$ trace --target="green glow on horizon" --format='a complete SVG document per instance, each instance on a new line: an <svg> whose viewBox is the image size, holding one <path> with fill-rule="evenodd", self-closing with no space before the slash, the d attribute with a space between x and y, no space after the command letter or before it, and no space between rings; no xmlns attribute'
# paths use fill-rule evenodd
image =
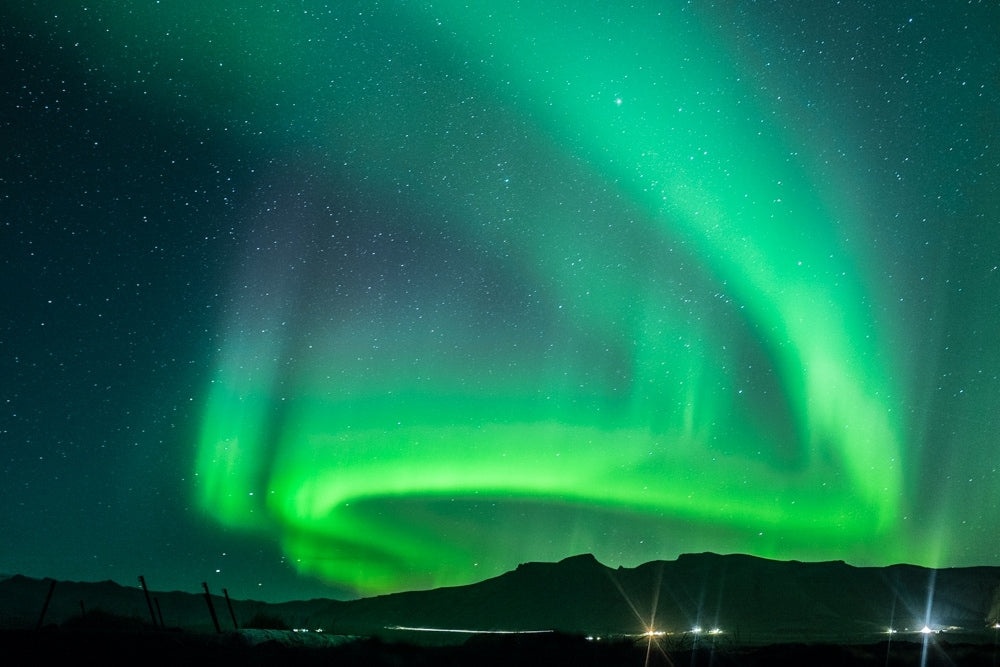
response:
<svg viewBox="0 0 1000 667"><path fill-rule="evenodd" d="M834 205L824 201L802 166L789 159L786 138L746 91L737 68L710 61L715 46L708 31L686 25L679 33L623 15L613 21L629 45L595 39L600 17L555 21L543 9L465 11L458 3L438 3L434 15L449 27L446 49L477 65L482 80L511 80L495 103L527 110L540 129L522 153L583 156L581 170L641 219L635 227L582 226L578 207L560 207L543 191L513 194L517 214L500 226L453 223L455 232L490 248L505 243L512 263L560 304L548 317L554 329L602 344L592 359L578 340L559 349L563 338L504 367L495 345L455 359L424 339L389 335L395 349L363 364L351 353L379 334L334 323L308 347L289 344L284 301L304 298L300 290L272 285L273 300L232 318L218 371L207 396L197 462L199 503L213 517L229 527L274 534L299 569L364 593L467 582L497 573L527 559L559 558L584 549L609 562L641 562L681 549L740 550L772 557L838 557L874 553L893 558L902 484L900 430L891 412L892 386L865 287L839 234ZM406 171L429 201L445 187L423 154L392 149L399 136L426 133L420 123L435 123L432 107L415 99L413 119L395 118L361 149L360 167L377 182ZM701 280L719 291L718 303L684 305L675 286L691 278L674 264L682 256L699 258ZM448 174L454 192L493 196L488 168L466 163ZM779 392L750 401L735 386L756 381L746 349ZM414 9L412 33L431 42L432 18ZM440 204L456 221L471 218L454 196ZM280 269L251 266L266 285L280 279ZM642 540L622 524L662 529ZM437 325L460 330L458 313L440 316ZM417 372L408 360L426 356L430 370ZM309 316L292 326L318 328ZM593 366L620 371L612 380ZM587 195L564 195L578 205Z"/></svg>

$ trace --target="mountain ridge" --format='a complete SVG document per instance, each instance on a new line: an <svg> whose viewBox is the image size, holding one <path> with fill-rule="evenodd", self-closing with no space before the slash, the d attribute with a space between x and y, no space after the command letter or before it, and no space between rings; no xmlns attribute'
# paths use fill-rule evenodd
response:
<svg viewBox="0 0 1000 667"><path fill-rule="evenodd" d="M237 623L244 624L257 613L280 617L290 626L351 635L393 636L397 628L434 628L439 630L502 631L550 630L577 634L626 635L652 631L682 634L717 629L738 641L789 640L824 640L834 637L877 637L893 630L916 633L926 625L933 631L984 633L1000 620L1000 567L982 566L934 569L904 564L881 567L857 567L840 560L816 562L772 560L748 555L705 552L645 563L632 568L604 566L591 554L579 554L554 562L526 562L507 572L473 584L391 594L348 601L319 598L281 603L231 600ZM57 582L44 622L60 624L88 609L101 609L152 621L142 590L107 581L98 583ZM52 581L15 575L0 582L0 624L9 627L29 627L36 623ZM151 592L168 626L212 629L203 593ZM223 597L213 596L214 609L224 629L235 627Z"/></svg>

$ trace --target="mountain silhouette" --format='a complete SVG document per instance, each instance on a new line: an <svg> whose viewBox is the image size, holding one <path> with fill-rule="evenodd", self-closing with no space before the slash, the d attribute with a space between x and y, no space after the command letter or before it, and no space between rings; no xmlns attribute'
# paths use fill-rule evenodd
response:
<svg viewBox="0 0 1000 667"><path fill-rule="evenodd" d="M915 634L924 628L963 637L988 636L991 642L1000 609L1000 567L931 569L909 565L855 567L840 561L822 562L775 561L747 555L687 554L672 561L655 561L632 568L609 568L587 553L552 563L526 563L505 574L470 585L406 592L348 601L321 599L276 604L233 599L233 612L240 625L259 613L279 618L292 627L349 635L418 638L425 629L489 632L542 630L596 636L639 635L650 630L678 635L711 634L715 629L735 642L875 640L893 630ZM57 625L87 609L99 609L152 621L142 590L108 581L97 583L57 582L44 622ZM0 582L0 627L34 627L52 582L15 575ZM152 592L166 625L209 630L212 625L202 593ZM212 596L222 629L234 628L223 597Z"/></svg>

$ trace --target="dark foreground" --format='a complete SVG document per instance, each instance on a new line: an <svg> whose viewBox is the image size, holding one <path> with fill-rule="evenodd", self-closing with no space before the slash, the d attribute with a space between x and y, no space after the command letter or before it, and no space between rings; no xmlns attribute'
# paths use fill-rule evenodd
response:
<svg viewBox="0 0 1000 667"><path fill-rule="evenodd" d="M314 647L269 641L253 644L236 632L219 635L172 631L91 631L48 629L38 631L0 631L0 648L5 656L21 656L22 664L95 664L274 665L402 666L515 665L577 666L636 665L716 666L720 667L767 666L824 667L830 665L924 666L951 665L1000 667L1000 656L994 645L950 644L933 638L926 643L894 641L862 645L786 644L757 647L705 646L700 648L659 646L640 640L590 641L582 637L554 634L530 636L475 638L459 646L420 646L362 638L334 646Z"/></svg>

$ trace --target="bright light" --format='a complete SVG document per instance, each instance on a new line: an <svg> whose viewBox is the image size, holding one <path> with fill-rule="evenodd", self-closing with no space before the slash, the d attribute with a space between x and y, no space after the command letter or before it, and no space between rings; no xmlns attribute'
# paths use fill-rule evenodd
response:
<svg viewBox="0 0 1000 667"><path fill-rule="evenodd" d="M697 634L702 632L702 628L699 626L695 626L692 630L693 633Z"/></svg>
<svg viewBox="0 0 1000 667"><path fill-rule="evenodd" d="M926 635L930 634L934 632L931 628L926 625L922 627L920 631L921 633Z"/></svg>
<svg viewBox="0 0 1000 667"><path fill-rule="evenodd" d="M656 630L650 627L644 634L644 636L651 637L658 636L662 636L666 634L664 630Z"/></svg>
<svg viewBox="0 0 1000 667"><path fill-rule="evenodd" d="M891 627L887 629L887 634L893 634L897 633L897 630Z"/></svg>
<svg viewBox="0 0 1000 667"><path fill-rule="evenodd" d="M709 634L713 635L717 635L722 634L722 630L721 629L716 627L717 628L712 628L709 632Z"/></svg>

